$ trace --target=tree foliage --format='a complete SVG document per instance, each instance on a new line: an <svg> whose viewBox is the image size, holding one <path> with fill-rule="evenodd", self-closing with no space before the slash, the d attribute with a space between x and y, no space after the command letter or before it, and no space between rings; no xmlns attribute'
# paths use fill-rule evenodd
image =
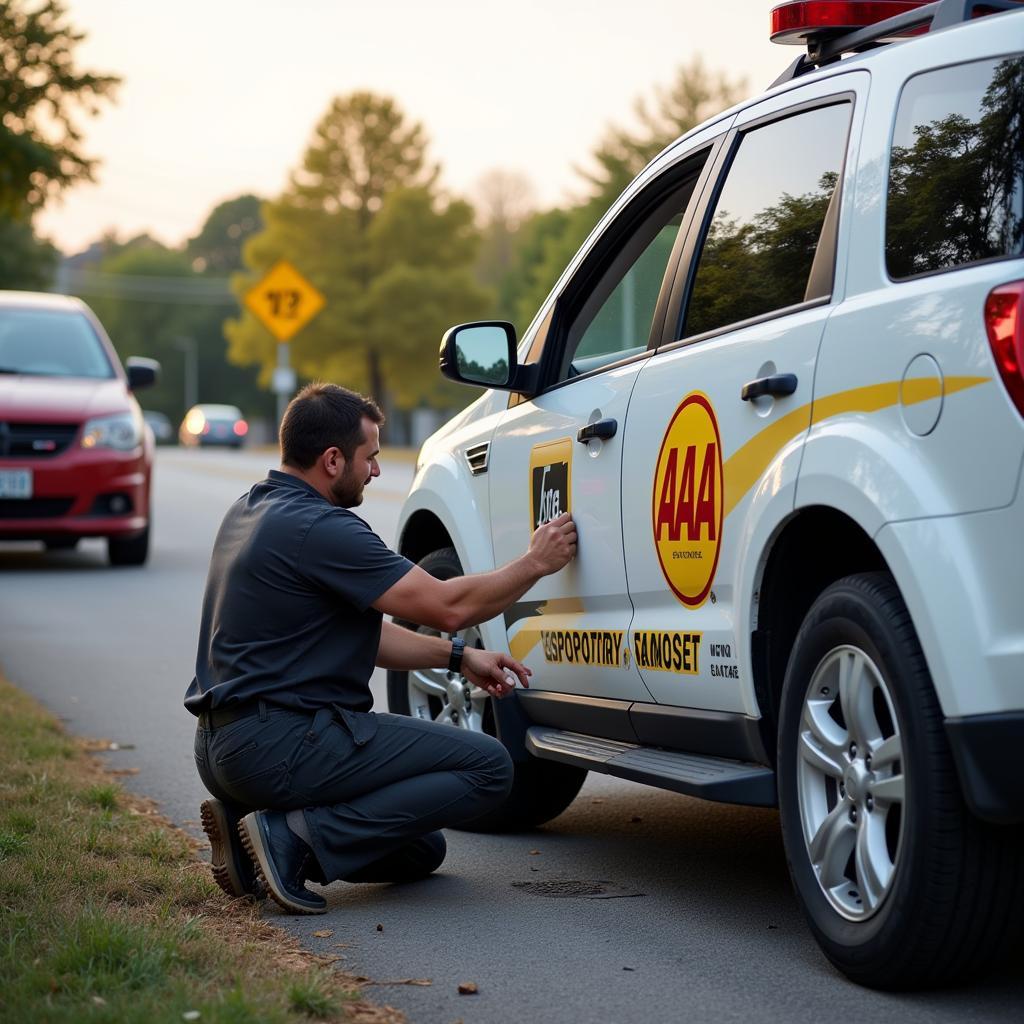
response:
<svg viewBox="0 0 1024 1024"><path fill-rule="evenodd" d="M101 100L110 97L119 80L116 76L81 70L76 66L74 50L85 36L68 25L65 5L59 0L30 4L22 0L0 0L0 211L10 217L26 217L48 199L78 181L92 180L96 163L82 151L82 134L76 120L76 114L95 115Z"/></svg>
<svg viewBox="0 0 1024 1024"><path fill-rule="evenodd" d="M817 189L798 196L783 194L777 203L742 221L731 217L726 209L716 213L704 244L689 306L686 334L693 335L803 301L822 226L838 177L835 172L826 172L820 179Z"/></svg>
<svg viewBox="0 0 1024 1024"><path fill-rule="evenodd" d="M236 276L233 287L240 300L279 259L290 261L327 299L326 307L290 341L291 364L303 377L323 377L369 393L393 407L408 409L421 403L454 404L466 397L442 381L437 371L437 345L443 330L459 319L471 319L486 312L490 298L472 274L478 239L471 207L463 201L442 199L437 188L438 169L427 159L425 134L420 124L410 123L392 100L365 92L334 100L316 128L301 169L295 173L285 194L264 207L265 229L245 244L244 259L250 273ZM242 365L259 365L265 381L277 361L275 340L249 312L226 324L230 359Z"/></svg>
<svg viewBox="0 0 1024 1024"><path fill-rule="evenodd" d="M565 212L561 231L545 233L542 253L539 260L533 260L534 253L524 249L521 259L530 261L528 272L522 275L522 288L516 299L516 320L521 324L528 323L568 263L611 204L651 159L676 138L695 127L717 112L738 102L746 92L746 81L729 79L726 75L709 71L697 57L680 68L671 86L656 92L653 104L640 99L635 103L636 130L611 125L592 156L592 168L579 171L588 187L587 194L581 202ZM553 224L549 220L543 227L550 228Z"/></svg>
<svg viewBox="0 0 1024 1024"><path fill-rule="evenodd" d="M229 253L238 240L230 226L244 223L254 210L258 217L259 200L252 196L242 196L215 207L197 236L182 249L170 249L145 234L121 243L112 238L104 239L104 256L97 269L112 283L134 278L150 278L167 297L134 297L130 289L108 297L85 296L104 324L122 359L130 355L142 355L157 359L163 368L157 385L144 396L146 406L163 412L176 422L185 412L185 377L188 349L194 346L197 363L198 401L237 404L249 418L273 416L273 396L259 387L255 371L228 363L223 328L225 305L190 302L188 286L203 277L216 276L211 272L197 273L196 259L211 259L225 271L240 268L240 255L233 264Z"/></svg>
<svg viewBox="0 0 1024 1024"><path fill-rule="evenodd" d="M890 272L897 278L1021 251L1024 246L1024 200L1020 197L1024 175L1024 59L1012 58L1000 62L982 99L977 121L957 113L915 127L913 145L892 147L887 218L887 259Z"/></svg>
<svg viewBox="0 0 1024 1024"><path fill-rule="evenodd" d="M261 199L253 194L245 194L220 203L212 210L198 234L186 243L186 254L192 262L192 270L209 275L226 276L243 268L242 247L248 238L262 230Z"/></svg>
<svg viewBox="0 0 1024 1024"><path fill-rule="evenodd" d="M45 290L52 284L59 254L52 244L36 236L29 221L12 219L0 215L0 289Z"/></svg>

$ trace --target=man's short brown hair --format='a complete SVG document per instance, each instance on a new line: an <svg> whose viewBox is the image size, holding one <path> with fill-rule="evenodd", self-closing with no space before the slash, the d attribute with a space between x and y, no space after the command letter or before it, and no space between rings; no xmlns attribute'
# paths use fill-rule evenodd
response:
<svg viewBox="0 0 1024 1024"><path fill-rule="evenodd" d="M285 412L280 429L281 460L283 464L294 468L309 469L324 451L334 446L340 449L346 461L351 460L357 447L365 441L362 425L364 417L379 425L384 422L384 415L374 401L346 388L330 383L314 382L305 386L290 402Z"/></svg>

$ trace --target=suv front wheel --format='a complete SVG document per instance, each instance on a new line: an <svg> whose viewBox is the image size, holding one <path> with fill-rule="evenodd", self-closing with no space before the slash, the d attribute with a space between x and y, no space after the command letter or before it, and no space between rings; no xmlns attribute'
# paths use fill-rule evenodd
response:
<svg viewBox="0 0 1024 1024"><path fill-rule="evenodd" d="M463 677L443 669L403 671L388 670L388 704L391 712L496 735L494 700ZM512 791L502 807L459 827L469 831L492 832L531 828L551 819L567 808L579 791L587 774L586 770L554 762L541 761L512 750L515 763L515 776ZM419 562L421 568L442 580L464 575L456 550L450 547L433 551ZM472 627L460 633L468 646L483 647L478 629ZM435 636L439 635L436 630L395 619L397 625ZM512 694L503 700L517 699Z"/></svg>
<svg viewBox="0 0 1024 1024"><path fill-rule="evenodd" d="M1016 881L1020 833L988 826L970 815L963 800L932 683L909 613L891 577L883 572L850 576L828 587L812 605L795 640L785 679L780 710L778 782L783 837L794 886L813 933L831 961L854 981L882 989L907 989L959 981L990 965L991 958L1007 945L1021 901Z"/></svg>

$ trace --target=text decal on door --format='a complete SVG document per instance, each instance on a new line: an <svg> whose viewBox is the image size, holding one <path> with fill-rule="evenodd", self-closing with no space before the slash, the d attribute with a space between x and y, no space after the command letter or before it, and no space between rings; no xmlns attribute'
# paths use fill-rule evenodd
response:
<svg viewBox="0 0 1024 1024"><path fill-rule="evenodd" d="M565 513L570 511L572 444L572 438L563 438L534 446L531 450L530 464L531 486L531 531Z"/></svg>

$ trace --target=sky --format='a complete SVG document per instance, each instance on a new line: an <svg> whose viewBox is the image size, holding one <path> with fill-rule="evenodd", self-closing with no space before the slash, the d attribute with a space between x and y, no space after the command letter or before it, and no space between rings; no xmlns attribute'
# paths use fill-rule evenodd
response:
<svg viewBox="0 0 1024 1024"><path fill-rule="evenodd" d="M248 191L272 199L283 190L331 99L362 88L393 96L410 118L423 122L447 191L469 196L481 175L494 168L523 173L533 182L538 206L559 204L584 191L578 172L610 123L632 126L634 101L671 84L678 67L699 54L708 68L746 79L750 93L764 89L798 53L798 49L770 44L768 37L770 2L762 0L520 0L514 5L480 0L254 0L66 0L70 24L88 35L77 51L80 68L120 75L124 80L114 104L104 104L97 118L81 119L86 153L100 159L96 184L81 184L43 210L36 228L67 253L79 251L111 229L124 238L146 231L171 246L197 233L214 204Z"/></svg>

